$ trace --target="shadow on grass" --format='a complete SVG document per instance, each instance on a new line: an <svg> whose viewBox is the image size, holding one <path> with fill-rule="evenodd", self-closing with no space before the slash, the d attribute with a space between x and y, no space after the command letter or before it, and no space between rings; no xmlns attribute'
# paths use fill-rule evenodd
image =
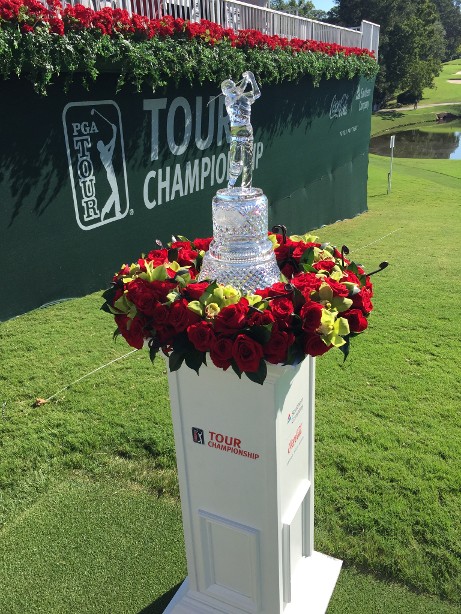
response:
<svg viewBox="0 0 461 614"><path fill-rule="evenodd" d="M162 614L173 597L183 582L180 582L149 605L142 609L138 614Z"/></svg>
<svg viewBox="0 0 461 614"><path fill-rule="evenodd" d="M375 115L378 115L381 119L386 120L394 120L396 119L404 116L404 113L399 111L394 110L391 110L387 111L381 111Z"/></svg>

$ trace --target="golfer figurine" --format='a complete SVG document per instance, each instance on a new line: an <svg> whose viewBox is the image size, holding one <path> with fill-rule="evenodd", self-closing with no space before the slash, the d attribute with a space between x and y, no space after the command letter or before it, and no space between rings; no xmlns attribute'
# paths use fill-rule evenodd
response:
<svg viewBox="0 0 461 614"><path fill-rule="evenodd" d="M238 84L229 79L222 82L221 89L225 97L225 103L230 122L230 131L231 137L228 188L234 187L238 178L242 176L241 188L251 188L252 178L253 150L253 130L250 122L251 110L251 104L260 97L261 93L252 72L247 71L242 74L243 79Z"/></svg>

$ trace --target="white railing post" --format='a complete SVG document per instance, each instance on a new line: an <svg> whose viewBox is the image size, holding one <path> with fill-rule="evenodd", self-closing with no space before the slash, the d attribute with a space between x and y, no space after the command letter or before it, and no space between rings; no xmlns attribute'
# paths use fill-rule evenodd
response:
<svg viewBox="0 0 461 614"><path fill-rule="evenodd" d="M379 38L379 34L380 26L371 22L366 21L362 21L361 24L362 42L361 47L374 51L376 59L378 58Z"/></svg>

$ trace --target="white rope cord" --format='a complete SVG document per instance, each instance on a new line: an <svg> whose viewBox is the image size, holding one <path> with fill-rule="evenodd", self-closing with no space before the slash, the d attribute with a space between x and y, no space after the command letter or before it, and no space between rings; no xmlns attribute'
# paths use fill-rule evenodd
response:
<svg viewBox="0 0 461 614"><path fill-rule="evenodd" d="M381 241L391 235L403 229L399 228L398 228L383 236L378 239L358 248L353 250L354 253L358 251L360 251L372 245ZM352 249L351 252L352 254Z"/></svg>
<svg viewBox="0 0 461 614"><path fill-rule="evenodd" d="M65 390L69 388L75 384L92 375L98 371L114 363L127 357L135 352L139 351L138 349L134 349L129 352L103 365L102 365L72 382L56 392L56 393L47 398L42 401L43 404L49 401Z"/></svg>

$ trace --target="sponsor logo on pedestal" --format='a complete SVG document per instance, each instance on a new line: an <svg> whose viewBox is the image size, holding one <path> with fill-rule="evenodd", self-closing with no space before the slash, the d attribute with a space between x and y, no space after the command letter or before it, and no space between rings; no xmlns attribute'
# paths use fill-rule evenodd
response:
<svg viewBox="0 0 461 614"><path fill-rule="evenodd" d="M208 447L219 451L232 453L235 455L254 460L260 459L260 454L243 449L242 448L242 440L234 436L228 435L213 431L208 431L208 437L206 437L203 429L195 427L192 427L192 439L194 443L203 444L206 442Z"/></svg>
<svg viewBox="0 0 461 614"><path fill-rule="evenodd" d="M129 210L129 202L123 136L121 116L119 106L113 101L72 102L65 106L62 116L76 220L81 229L88 230L125 218Z"/></svg>

